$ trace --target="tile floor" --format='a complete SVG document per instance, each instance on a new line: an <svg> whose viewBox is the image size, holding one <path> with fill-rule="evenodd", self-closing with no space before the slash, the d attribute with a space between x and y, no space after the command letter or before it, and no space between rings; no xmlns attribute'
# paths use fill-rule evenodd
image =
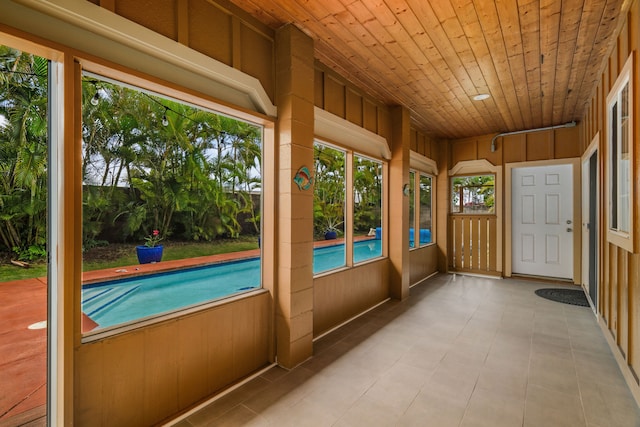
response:
<svg viewBox="0 0 640 427"><path fill-rule="evenodd" d="M640 412L615 362L591 309L549 301L535 295L534 289L557 286L538 282L489 279L465 276L440 275L411 289L411 296L404 302L391 301L314 343L315 357L289 372L277 366L173 425L180 427L201 426L452 426L566 426L613 427L640 426Z"/></svg>

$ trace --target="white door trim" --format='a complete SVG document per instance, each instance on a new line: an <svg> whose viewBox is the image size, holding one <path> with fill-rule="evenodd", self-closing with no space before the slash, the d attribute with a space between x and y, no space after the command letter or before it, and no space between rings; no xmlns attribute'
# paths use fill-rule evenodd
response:
<svg viewBox="0 0 640 427"><path fill-rule="evenodd" d="M573 165L573 224L581 224L582 217L581 216L581 158L568 158L562 159L509 163L505 163L505 211L504 220L505 228L504 251L505 255L504 272L504 277L512 277L512 271L512 193L511 189L512 183L512 169L517 168L541 166L564 165ZM574 254L577 254L573 258L573 281L576 285L581 283L581 264L580 257L581 243L582 237L580 232L574 232L573 236Z"/></svg>

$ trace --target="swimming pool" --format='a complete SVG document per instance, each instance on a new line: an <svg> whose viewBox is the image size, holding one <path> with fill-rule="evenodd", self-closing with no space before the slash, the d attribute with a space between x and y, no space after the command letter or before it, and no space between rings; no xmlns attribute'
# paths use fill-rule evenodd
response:
<svg viewBox="0 0 640 427"><path fill-rule="evenodd" d="M252 290L260 287L260 258L253 258L246 260L228 262L167 272L84 285L82 291L82 311L99 325L97 329L109 327L150 317ZM314 274L344 266L345 252L343 244L314 249ZM354 261L358 262L382 255L380 239L354 243Z"/></svg>

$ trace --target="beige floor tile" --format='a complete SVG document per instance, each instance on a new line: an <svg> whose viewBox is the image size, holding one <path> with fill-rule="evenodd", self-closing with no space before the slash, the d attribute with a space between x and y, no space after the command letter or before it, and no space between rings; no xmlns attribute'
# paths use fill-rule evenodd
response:
<svg viewBox="0 0 640 427"><path fill-rule="evenodd" d="M537 385L529 384L527 388L527 393L525 402L524 423L524 427L538 427L543 426L566 427L581 427L586 425L580 397L578 394L571 394L563 393Z"/></svg>
<svg viewBox="0 0 640 427"><path fill-rule="evenodd" d="M460 426L463 427L522 427L524 416L524 395L518 396L506 392L477 388L471 397Z"/></svg>
<svg viewBox="0 0 640 427"><path fill-rule="evenodd" d="M337 427L375 427L392 426L397 424L398 417L386 405L382 404L377 400L363 396L333 425Z"/></svg>
<svg viewBox="0 0 640 427"><path fill-rule="evenodd" d="M180 427L214 426L370 426L473 427L477 426L578 427L640 427L640 413L591 310L548 301L536 296L534 290L550 285L522 280L498 280L460 276L441 275L411 289L411 297L404 301L391 301L314 343L314 357L291 371L276 367L176 424Z"/></svg>
<svg viewBox="0 0 640 427"><path fill-rule="evenodd" d="M456 396L446 395L439 393L437 389L423 389L397 423L398 426L443 427L458 427L464 415L467 404L467 399Z"/></svg>

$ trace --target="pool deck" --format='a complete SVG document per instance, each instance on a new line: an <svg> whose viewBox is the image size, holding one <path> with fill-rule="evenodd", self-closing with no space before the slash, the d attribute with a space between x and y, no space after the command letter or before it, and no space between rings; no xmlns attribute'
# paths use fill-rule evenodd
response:
<svg viewBox="0 0 640 427"><path fill-rule="evenodd" d="M47 328L29 329L30 326L47 320L47 278L35 278L8 282L0 282L0 325L0 355L0 427L19 426L33 421L35 425L45 425ZM260 255L260 249L246 251L145 264L83 272L83 283L91 283L153 273L170 271L184 268L252 258ZM90 330L97 325L83 315L82 324L83 333ZM333 245L343 243L342 239L314 242L315 247Z"/></svg>

